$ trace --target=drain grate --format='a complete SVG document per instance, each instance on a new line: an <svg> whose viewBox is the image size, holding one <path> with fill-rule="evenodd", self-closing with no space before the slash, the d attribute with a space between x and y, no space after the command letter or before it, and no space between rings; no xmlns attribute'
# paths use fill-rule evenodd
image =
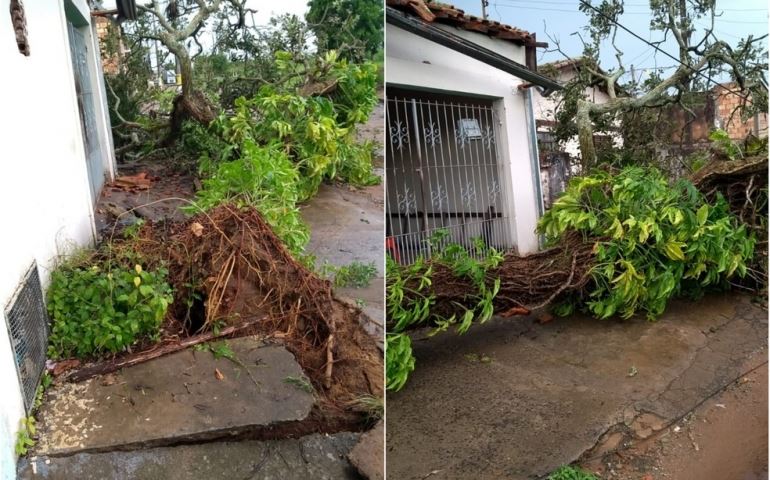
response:
<svg viewBox="0 0 770 480"><path fill-rule="evenodd" d="M46 351L49 329L46 311L36 263L33 262L4 312L11 341L26 409L30 410L34 401L35 392L46 362Z"/></svg>

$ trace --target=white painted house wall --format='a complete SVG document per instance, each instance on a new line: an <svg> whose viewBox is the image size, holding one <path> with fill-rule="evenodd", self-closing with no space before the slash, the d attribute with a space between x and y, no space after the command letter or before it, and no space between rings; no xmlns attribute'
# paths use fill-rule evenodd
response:
<svg viewBox="0 0 770 480"><path fill-rule="evenodd" d="M47 285L51 268L57 256L94 240L93 203L90 191L65 18L65 0L24 1L31 56L26 57L18 52L9 14L9 0L0 0L0 64L4 73L0 90L0 104L4 107L0 120L0 159L0 232L0 318L0 464L0 480L15 479L15 435L24 412L14 359L3 312L23 276L33 261L37 261L43 286ZM105 170L111 178L114 174L114 159L97 43L92 28L86 26L87 41L93 47L89 52L89 66L95 89L99 134ZM89 11L85 0L72 0L69 8L90 22Z"/></svg>
<svg viewBox="0 0 770 480"><path fill-rule="evenodd" d="M539 208L533 178L538 178L539 173L533 172L532 157L526 112L525 93L517 89L522 80L479 61L391 25L386 24L386 81L389 86L482 97L493 100L493 105L500 120L499 131L504 133L497 138L497 146L502 155L501 162L510 165L509 176L503 179L503 186L510 192L508 210L511 214L510 236L514 241L519 254L523 255L538 251L538 238L535 232ZM485 35L442 25L435 25L520 63L525 64L525 49L511 42L492 38Z"/></svg>
<svg viewBox="0 0 770 480"><path fill-rule="evenodd" d="M547 97L542 96L540 89L533 88L533 102L536 120L545 121L555 121L555 112L558 105L558 95L551 94ZM596 87L584 89L584 97L593 103L602 104L607 103L610 98L607 93ZM565 142L561 150L567 153L572 157L580 157L579 139L575 136ZM560 68L558 78L555 80L563 86L575 77L576 73L572 67ZM610 133L613 139L614 146L622 146L622 139L617 133ZM538 131L546 131L549 127L538 127Z"/></svg>

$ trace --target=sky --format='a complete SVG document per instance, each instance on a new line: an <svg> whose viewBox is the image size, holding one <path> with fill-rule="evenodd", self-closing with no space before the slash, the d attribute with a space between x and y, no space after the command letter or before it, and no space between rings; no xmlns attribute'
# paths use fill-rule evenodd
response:
<svg viewBox="0 0 770 480"><path fill-rule="evenodd" d="M569 56L579 56L582 52L582 42L571 33L581 31L587 23L587 16L578 10L579 0L489 0L489 6L487 10L489 19L499 21L537 34L538 41L551 43L546 33L559 40L562 48ZM735 47L740 38L753 34L757 37L768 33L768 0L717 0L717 12L722 11L722 15L715 19L715 35ZM633 63L638 81L656 67L669 67L677 65L675 61L625 32L619 30L616 42L624 53L623 61L627 71ZM661 32L650 30L649 24L650 16L648 3L644 0L627 0L625 4L625 12L619 22L646 40L659 40ZM468 13L481 16L481 0L445 0ZM617 64L612 47L608 44L601 52L600 63L604 69L616 68ZM546 53L539 48L538 63L540 64L565 58L563 54L556 52ZM678 58L678 48L671 37L667 43L662 44L660 48ZM711 20L701 19L699 24L708 25ZM621 81L630 81L630 71ZM696 31L692 39L700 39Z"/></svg>
<svg viewBox="0 0 770 480"><path fill-rule="evenodd" d="M247 6L258 11L255 15L255 20L258 25L263 25L267 24L269 19L274 15L286 13L295 14L302 17L307 9L307 4L308 0L282 0L278 1L252 0L248 0ZM115 8L115 0L103 0L104 7L108 9ZM137 0L137 4L143 5L149 3L147 0ZM167 2L162 0L164 4Z"/></svg>

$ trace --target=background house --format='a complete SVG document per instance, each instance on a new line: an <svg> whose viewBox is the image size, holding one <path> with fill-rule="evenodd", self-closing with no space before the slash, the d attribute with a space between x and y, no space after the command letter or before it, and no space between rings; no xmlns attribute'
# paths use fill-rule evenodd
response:
<svg viewBox="0 0 770 480"><path fill-rule="evenodd" d="M524 255L538 250L536 223L543 210L540 188L537 146L531 90L518 88L528 82L553 90L560 86L536 72L535 50L538 44L534 35L514 27L477 18L449 5L418 0L388 0L386 35L387 154L386 228L391 251L401 262L410 263L418 254L431 255L427 240L436 230L447 229L453 241L468 245L472 238L482 238L486 244L502 249L513 249Z"/></svg>
<svg viewBox="0 0 770 480"><path fill-rule="evenodd" d="M540 89L535 88L533 95L534 110L536 119L544 208L549 208L556 197L566 188L566 184L580 158L580 149L577 135L559 144L552 133L556 123L556 114L559 103L557 96L543 96ZM564 85L574 79L579 74L584 58L566 59L540 65L538 71ZM595 132L594 143L617 147L623 146L623 140L619 132ZM601 104L608 102L610 98L605 88L597 85L584 89L584 98L594 103Z"/></svg>
<svg viewBox="0 0 770 480"><path fill-rule="evenodd" d="M2 163L0 178L0 208L3 233L0 248L0 390L0 479L15 479L15 434L28 409L43 368L47 339L47 325L43 297L51 269L58 255L94 241L94 205L106 178L112 178L115 169L110 128L98 49L86 0L24 1L0 0L0 59L5 73L0 93L4 114L0 120Z"/></svg>

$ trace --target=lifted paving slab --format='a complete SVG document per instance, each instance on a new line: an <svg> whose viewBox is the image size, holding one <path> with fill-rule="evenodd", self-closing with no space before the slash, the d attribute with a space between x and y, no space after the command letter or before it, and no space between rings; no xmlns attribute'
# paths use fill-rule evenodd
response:
<svg viewBox="0 0 770 480"><path fill-rule="evenodd" d="M190 479L213 480L257 480L303 480L307 479L352 480L360 478L344 458L359 438L357 433L341 433L329 436L316 434L296 439L264 441L222 442L159 448L125 452L81 453L66 457L37 457L33 460L23 460L19 466L19 480L43 479L48 480L186 480Z"/></svg>
<svg viewBox="0 0 770 480"><path fill-rule="evenodd" d="M539 478L563 464L569 464L591 449L605 433L620 432L628 439L642 439L669 424L749 370L767 361L767 312L753 305L748 296L733 294L710 295L696 302L675 301L656 323L640 318L628 320L600 320L578 315L539 324L531 317L494 320L474 327L464 336L449 333L413 342L417 367L403 391L388 395L387 435L388 455L387 472L390 479L415 479L498 478L521 479Z"/></svg>
<svg viewBox="0 0 770 480"><path fill-rule="evenodd" d="M226 341L236 356L237 363L225 358L215 359L211 352L188 349L125 369L115 374L91 379L77 384L67 383L51 388L37 417L39 421L39 440L34 453L38 455L58 456L81 452L105 451L165 445L221 437L287 422L303 420L307 417L314 403L314 396L299 385L285 381L289 377L307 380L292 354L280 346L263 344L256 336Z"/></svg>

